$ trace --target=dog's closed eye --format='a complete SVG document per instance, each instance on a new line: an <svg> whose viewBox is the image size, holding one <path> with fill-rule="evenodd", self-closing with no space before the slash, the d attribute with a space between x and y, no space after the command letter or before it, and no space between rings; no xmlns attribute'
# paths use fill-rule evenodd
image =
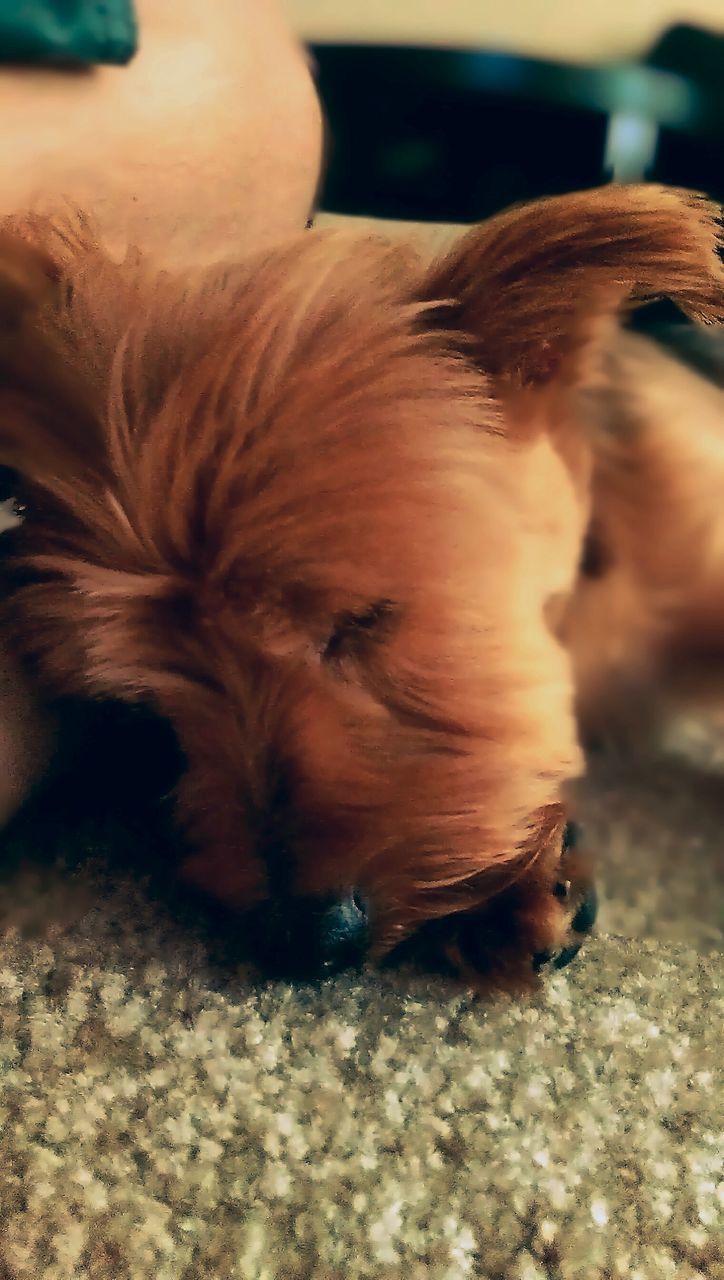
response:
<svg viewBox="0 0 724 1280"><path fill-rule="evenodd" d="M330 662L343 657L347 654L355 651L358 646L375 637L381 627L388 623L394 611L393 603L387 599L372 604L367 608L358 612L351 612L340 615L335 622L333 629L322 649L321 657L324 662Z"/></svg>

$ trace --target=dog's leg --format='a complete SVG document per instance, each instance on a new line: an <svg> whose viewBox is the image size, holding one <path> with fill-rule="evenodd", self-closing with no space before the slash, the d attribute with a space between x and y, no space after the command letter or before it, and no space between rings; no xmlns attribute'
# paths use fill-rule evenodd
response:
<svg viewBox="0 0 724 1280"><path fill-rule="evenodd" d="M547 857L536 860L523 877L491 898L486 908L430 921L415 936L397 949L391 957L394 963L410 959L429 968L457 976L477 990L485 992L519 992L532 989L546 973L562 969L572 961L597 922L598 899L581 829L575 821L567 822L559 856L552 861Z"/></svg>

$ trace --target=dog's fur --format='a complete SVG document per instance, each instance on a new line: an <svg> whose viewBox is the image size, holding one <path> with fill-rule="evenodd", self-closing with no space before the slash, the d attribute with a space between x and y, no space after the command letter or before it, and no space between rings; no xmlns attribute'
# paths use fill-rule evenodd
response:
<svg viewBox="0 0 724 1280"><path fill-rule="evenodd" d="M189 848L182 870L195 883L243 912L271 896L331 895L355 886L370 904L376 957L433 920L446 954L523 979L533 954L566 942L569 916L550 890L559 877L567 782L580 771L571 665L559 637L569 638L590 690L591 603L574 603L583 546L603 518L591 503L617 513L611 553L647 557L647 477L619 469L621 483L607 484L617 434L583 427L581 389L595 387L621 308L630 301L666 294L697 320L720 320L724 295L714 212L698 197L653 187L610 188L521 207L474 229L441 260L428 266L412 249L311 231L265 255L181 279L157 274L141 259L113 265L82 221L74 231L32 220L8 224L0 252L0 463L18 470L30 512L10 557L11 631L47 692L147 702L175 728L186 762L176 806ZM626 601L624 588L614 607L631 611L640 648L648 643L650 599ZM641 468L666 466L666 444L640 439ZM661 563L679 546L674 536L659 550Z"/></svg>
<svg viewBox="0 0 724 1280"><path fill-rule="evenodd" d="M613 740L619 749L656 747L669 717L702 695L711 703L724 674L724 521L721 514L724 489L724 387L683 362L662 345L635 333L619 332L610 346L581 406L595 458L592 498L594 522L589 539L590 562L567 606L561 634L571 654L579 718L584 734L592 741Z"/></svg>

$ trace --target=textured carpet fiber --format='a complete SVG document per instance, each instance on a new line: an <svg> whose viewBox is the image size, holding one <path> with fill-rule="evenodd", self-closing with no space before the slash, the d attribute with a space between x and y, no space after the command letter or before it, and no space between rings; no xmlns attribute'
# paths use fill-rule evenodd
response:
<svg viewBox="0 0 724 1280"><path fill-rule="evenodd" d="M583 791L583 810L602 853L606 931L530 1003L479 1003L437 981L397 974L346 978L315 987L257 986L213 959L208 942L133 877L95 862L81 869L14 871L3 889L4 933L0 948L0 1280L282 1280L353 1280L357 1277L511 1280L713 1280L724 1275L722 1173L720 854L724 785L672 764L635 776L602 769Z"/></svg>

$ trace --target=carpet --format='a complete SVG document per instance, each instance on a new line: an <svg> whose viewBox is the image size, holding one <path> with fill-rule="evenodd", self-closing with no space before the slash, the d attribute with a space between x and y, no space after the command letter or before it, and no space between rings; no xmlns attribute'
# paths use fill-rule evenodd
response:
<svg viewBox="0 0 724 1280"><path fill-rule="evenodd" d="M724 1007L721 953L721 838L724 790L718 777L673 759L635 766L600 761L580 791L581 813L599 853L604 893L600 935L532 1000L481 1002L439 980L409 973L362 973L311 986L255 983L220 954L212 930L179 909L158 875L151 883L119 854L144 833L60 832L46 816L43 856L37 827L20 824L5 850L0 951L0 1280L360 1280L364 1277L448 1280L715 1280L723 1276L721 1030Z"/></svg>

